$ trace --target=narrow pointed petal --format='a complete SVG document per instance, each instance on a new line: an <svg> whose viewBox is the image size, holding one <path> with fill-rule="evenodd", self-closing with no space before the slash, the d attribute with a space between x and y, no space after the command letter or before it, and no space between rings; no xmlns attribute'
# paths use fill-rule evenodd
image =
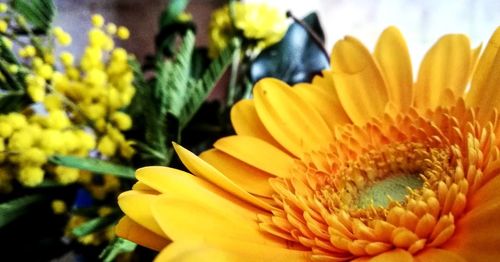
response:
<svg viewBox="0 0 500 262"><path fill-rule="evenodd" d="M331 131L321 116L312 106L308 104L286 84L276 79L263 79L256 84L254 88L254 99L257 112L262 122L266 128L275 139L289 151L296 156L301 157L305 151L314 150L325 141L329 141L332 137Z"/></svg>
<svg viewBox="0 0 500 262"><path fill-rule="evenodd" d="M115 229L116 235L134 242L142 246L158 251L164 248L170 241L166 238L158 235L148 230L142 226L138 224L126 216L121 218L117 225Z"/></svg>
<svg viewBox="0 0 500 262"><path fill-rule="evenodd" d="M209 181L230 193L234 194L236 196L265 210L271 210L272 208L270 205L256 198L223 175L223 174L212 166L195 155L186 149L174 143L174 147L179 157L183 163L192 173L205 179Z"/></svg>
<svg viewBox="0 0 500 262"><path fill-rule="evenodd" d="M200 158L206 161L220 171L232 181L250 193L266 197L272 197L273 191L268 181L273 176L249 165L217 149L211 149L204 152L200 155Z"/></svg>
<svg viewBox="0 0 500 262"><path fill-rule="evenodd" d="M372 118L381 116L384 112L386 105L389 100L385 83L382 75L372 56L359 40L349 36L342 40L337 42L334 47L332 53L331 61L335 86L341 103L344 109L354 123L358 125L362 125Z"/></svg>
<svg viewBox="0 0 500 262"><path fill-rule="evenodd" d="M150 185L165 194L191 200L200 203L210 203L220 207L224 207L226 211L236 213L248 219L254 219L257 213L263 212L259 209L211 183L185 172L171 168L165 167L146 167L137 170L137 178L146 184Z"/></svg>
<svg viewBox="0 0 500 262"><path fill-rule="evenodd" d="M374 55L380 67L387 84L389 100L394 104L396 111L401 112L406 112L412 104L413 94L413 81L411 61L407 45L400 31L395 27L388 27L381 35L375 49Z"/></svg>
<svg viewBox="0 0 500 262"><path fill-rule="evenodd" d="M289 177L290 170L294 163L294 159L282 151L274 147L266 142L256 138L248 136L229 136L220 139L213 144L215 148L245 163L275 176L282 177ZM271 159L274 161L269 161Z"/></svg>
<svg viewBox="0 0 500 262"><path fill-rule="evenodd" d="M497 87L500 86L500 27L498 27L492 36L481 57L480 58L471 83L471 89L466 98L467 104L473 107L479 107L479 112L477 116L480 121L484 121L488 120L494 108L497 108L500 103L500 89Z"/></svg>

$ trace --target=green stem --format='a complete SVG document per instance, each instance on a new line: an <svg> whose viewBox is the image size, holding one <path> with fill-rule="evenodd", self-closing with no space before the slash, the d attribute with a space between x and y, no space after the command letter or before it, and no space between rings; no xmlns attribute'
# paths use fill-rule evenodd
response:
<svg viewBox="0 0 500 262"><path fill-rule="evenodd" d="M241 49L239 44L238 44L236 45L235 46L235 51L233 54L232 58L231 71L229 85L227 92L227 94L226 103L227 107L230 107L234 104L237 91L237 81L238 79L241 56Z"/></svg>

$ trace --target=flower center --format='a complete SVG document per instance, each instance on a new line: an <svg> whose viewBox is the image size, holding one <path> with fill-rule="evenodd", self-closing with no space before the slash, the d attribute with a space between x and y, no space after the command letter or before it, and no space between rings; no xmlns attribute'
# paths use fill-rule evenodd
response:
<svg viewBox="0 0 500 262"><path fill-rule="evenodd" d="M357 207L363 209L372 206L376 207L387 208L393 200L402 204L410 191L407 189L418 189L422 188L424 181L420 175L416 174L397 174L395 175L391 175L372 184L372 185L365 188L359 192L357 203L356 202Z"/></svg>

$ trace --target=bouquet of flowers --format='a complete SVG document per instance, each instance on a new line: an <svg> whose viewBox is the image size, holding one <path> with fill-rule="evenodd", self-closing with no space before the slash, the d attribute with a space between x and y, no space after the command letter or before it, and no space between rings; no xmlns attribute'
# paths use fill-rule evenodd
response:
<svg viewBox="0 0 500 262"><path fill-rule="evenodd" d="M196 47L196 26L186 9L188 0L170 0L161 14L155 42L156 51L142 62L119 45L134 33L96 13L89 18L86 47L81 55L67 51L73 37L62 27L51 24L57 12L52 0L13 0L0 6L0 245L6 248L5 258L50 260L70 254L84 260L138 260L155 258L160 261L203 260L352 261L476 260L489 261L499 256L496 216L500 211L495 190L498 180L498 104L500 29L495 32L484 50L472 48L466 35L444 35L428 50L414 81L409 52L401 32L394 26L383 31L373 53L351 35L337 42L330 53L324 48L324 34L316 13L301 19L265 4L232 1L212 13L208 47ZM214 90L224 93L219 99L207 99Z"/></svg>

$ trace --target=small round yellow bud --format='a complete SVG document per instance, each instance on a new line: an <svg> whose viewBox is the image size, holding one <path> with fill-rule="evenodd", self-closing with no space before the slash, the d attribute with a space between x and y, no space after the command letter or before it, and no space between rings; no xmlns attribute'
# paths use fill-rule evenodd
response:
<svg viewBox="0 0 500 262"><path fill-rule="evenodd" d="M11 127L15 130L17 130L27 126L28 124L26 117L26 116L20 113L14 112L10 113L9 113L6 118L6 122L10 124Z"/></svg>
<svg viewBox="0 0 500 262"><path fill-rule="evenodd" d="M111 116L111 120L118 129L123 130L129 130L132 126L132 120L130 117L130 116L123 112L117 111L118 112L114 112Z"/></svg>
<svg viewBox="0 0 500 262"><path fill-rule="evenodd" d="M74 56L70 53L66 51L62 51L64 52L61 52L60 57L59 55L62 64L65 66L69 66L73 65L74 61Z"/></svg>
<svg viewBox="0 0 500 262"><path fill-rule="evenodd" d="M25 186L32 187L39 185L43 180L44 176L44 172L40 167L36 166L24 166L19 170L18 177L19 182Z"/></svg>
<svg viewBox="0 0 500 262"><path fill-rule="evenodd" d="M41 166L47 162L47 156L44 151L38 148L33 147L26 150L20 152L19 159L19 163L23 165L40 166Z"/></svg>
<svg viewBox="0 0 500 262"><path fill-rule="evenodd" d="M91 18L92 25L95 27L101 27L103 26L105 21L102 15L98 14L94 14Z"/></svg>
<svg viewBox="0 0 500 262"><path fill-rule="evenodd" d="M8 23L4 20L0 20L0 31L1 33L5 33L7 31L8 27Z"/></svg>
<svg viewBox="0 0 500 262"><path fill-rule="evenodd" d="M125 27L123 26L119 26L117 30L117 34L118 38L123 39L121 40L125 40L129 38L130 34L129 30Z"/></svg>
<svg viewBox="0 0 500 262"><path fill-rule="evenodd" d="M51 204L52 209L55 215L56 214L62 214L66 212L67 211L67 207L64 201L60 200L53 200Z"/></svg>
<svg viewBox="0 0 500 262"><path fill-rule="evenodd" d="M42 102L45 96L45 87L43 86L33 85L29 85L27 90L29 95L35 103L36 102Z"/></svg>
<svg viewBox="0 0 500 262"><path fill-rule="evenodd" d="M97 149L104 155L110 157L114 155L116 151L116 144L110 137L106 135L101 138L98 144Z"/></svg>
<svg viewBox="0 0 500 262"><path fill-rule="evenodd" d="M106 26L106 30L108 34L113 35L117 32L117 26L113 23L108 23Z"/></svg>
<svg viewBox="0 0 500 262"><path fill-rule="evenodd" d="M79 176L79 171L78 169L61 166L57 166L54 171L56 178L57 181L62 184L69 184L77 181Z"/></svg>
<svg viewBox="0 0 500 262"><path fill-rule="evenodd" d="M15 132L13 133L9 140L8 146L9 150L14 151L20 151L29 149L33 145L34 141L34 138L31 133L27 132L29 131L19 130L21 131Z"/></svg>
<svg viewBox="0 0 500 262"><path fill-rule="evenodd" d="M10 137L12 135L13 129L11 125L8 123L3 121L1 122L0 123L0 137L5 138Z"/></svg>
<svg viewBox="0 0 500 262"><path fill-rule="evenodd" d="M72 39L71 35L65 32L60 33L62 34L56 35L56 37L57 41L63 46L67 46L71 44L72 40Z"/></svg>
<svg viewBox="0 0 500 262"><path fill-rule="evenodd" d="M47 80L50 79L51 79L53 72L54 72L52 66L49 64L42 64L38 69L37 67L36 73L43 78Z"/></svg>
<svg viewBox="0 0 500 262"><path fill-rule="evenodd" d="M24 49L26 53L26 56L31 57L35 56L36 55L36 51L35 47L31 45L27 45Z"/></svg>
<svg viewBox="0 0 500 262"><path fill-rule="evenodd" d="M44 97L43 103L45 107L48 111L58 110L62 108L62 101L60 96L55 94L50 94Z"/></svg>
<svg viewBox="0 0 500 262"><path fill-rule="evenodd" d="M0 13L4 13L7 12L8 8L8 5L5 3L0 3Z"/></svg>
<svg viewBox="0 0 500 262"><path fill-rule="evenodd" d="M13 45L12 41L9 38L5 37L2 36L1 39L7 48L12 49Z"/></svg>
<svg viewBox="0 0 500 262"><path fill-rule="evenodd" d="M15 64L12 64L8 66L8 71L13 74L17 74L19 71L19 66Z"/></svg>

